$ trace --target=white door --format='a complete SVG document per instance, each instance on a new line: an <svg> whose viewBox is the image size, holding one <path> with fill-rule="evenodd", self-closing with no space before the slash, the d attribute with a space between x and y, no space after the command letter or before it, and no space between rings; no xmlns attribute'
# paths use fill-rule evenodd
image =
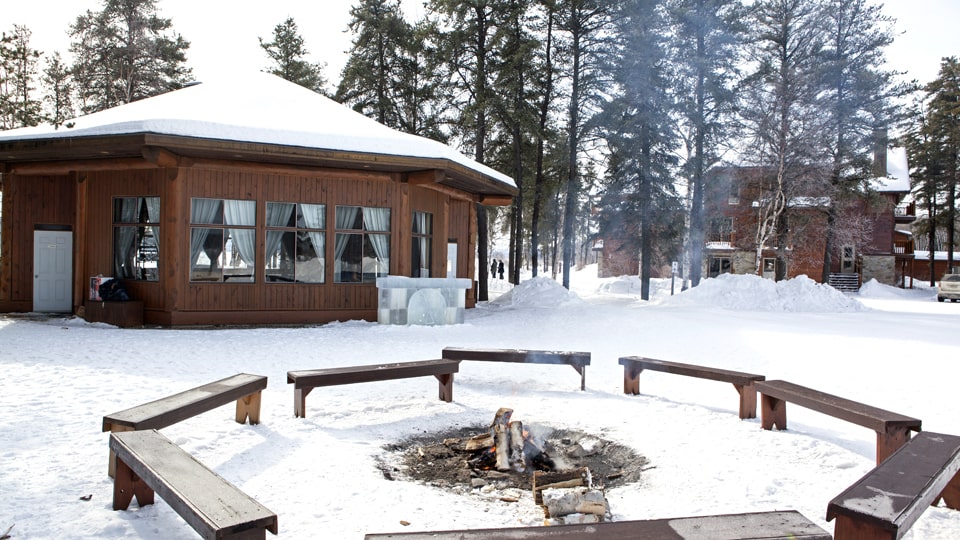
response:
<svg viewBox="0 0 960 540"><path fill-rule="evenodd" d="M72 231L34 231L34 257L33 312L72 312Z"/></svg>
<svg viewBox="0 0 960 540"><path fill-rule="evenodd" d="M447 253L446 276L448 278L457 278L457 257L458 247L457 243L448 243Z"/></svg>

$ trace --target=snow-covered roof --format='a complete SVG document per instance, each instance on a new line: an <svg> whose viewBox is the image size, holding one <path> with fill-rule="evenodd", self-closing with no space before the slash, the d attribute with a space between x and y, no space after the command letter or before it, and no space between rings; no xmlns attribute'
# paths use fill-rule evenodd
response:
<svg viewBox="0 0 960 540"><path fill-rule="evenodd" d="M60 139L145 133L297 147L324 150L445 160L458 164L508 186L517 188L512 178L475 161L443 143L392 129L319 94L271 74L255 72L206 82L77 118L69 122L72 127L39 126L0 132L0 142L11 141Z"/></svg>
<svg viewBox="0 0 960 540"><path fill-rule="evenodd" d="M872 183L873 187L878 191L885 192L910 192L911 186L906 149L902 147L887 148L886 162L887 174L887 178L873 178Z"/></svg>

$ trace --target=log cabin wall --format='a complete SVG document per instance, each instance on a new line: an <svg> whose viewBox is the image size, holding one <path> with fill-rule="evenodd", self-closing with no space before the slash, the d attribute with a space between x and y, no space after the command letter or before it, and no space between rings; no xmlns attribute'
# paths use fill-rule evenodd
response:
<svg viewBox="0 0 960 540"><path fill-rule="evenodd" d="M69 227L76 233L75 221L76 215L75 181L71 175L39 175L35 176L3 175L2 245L0 251L4 255L0 261L0 311L20 312L31 311L33 304L33 265L34 255L33 236L36 225L46 225ZM74 255L80 247L74 241Z"/></svg>
<svg viewBox="0 0 960 540"><path fill-rule="evenodd" d="M476 226L476 205L471 201L455 199L450 199L448 204L447 225L447 235L449 240L456 240L458 245L457 266L457 277L470 279L475 282L476 278L475 260L476 256L476 239L477 235ZM476 290L474 286L466 290L466 307L471 308L476 306Z"/></svg>

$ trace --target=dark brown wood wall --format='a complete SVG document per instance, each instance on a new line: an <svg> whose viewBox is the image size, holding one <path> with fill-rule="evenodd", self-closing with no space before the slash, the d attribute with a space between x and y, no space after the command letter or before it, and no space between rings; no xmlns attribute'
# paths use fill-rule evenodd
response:
<svg viewBox="0 0 960 540"><path fill-rule="evenodd" d="M76 183L70 175L28 176L4 175L3 181L2 244L0 251L3 255L0 265L0 309L7 311L26 311L32 309L33 291L33 236L36 225L68 226L75 231L76 198L75 199ZM74 253L79 248L74 241Z"/></svg>

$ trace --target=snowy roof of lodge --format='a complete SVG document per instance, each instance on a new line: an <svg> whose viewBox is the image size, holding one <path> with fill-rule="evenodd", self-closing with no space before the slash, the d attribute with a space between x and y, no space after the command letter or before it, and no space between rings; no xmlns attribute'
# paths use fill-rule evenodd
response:
<svg viewBox="0 0 960 540"><path fill-rule="evenodd" d="M481 176L496 191L515 192L516 185L512 178L475 161L443 143L392 129L319 94L271 74L256 72L240 76L207 82L73 119L71 128L42 126L0 132L0 162L14 160L10 142L70 140L138 134L154 134L189 138L261 144L345 153L363 154L371 161L381 162L387 156L398 156L452 164L454 169L466 169ZM447 167L428 167L418 162L407 164L407 170Z"/></svg>

